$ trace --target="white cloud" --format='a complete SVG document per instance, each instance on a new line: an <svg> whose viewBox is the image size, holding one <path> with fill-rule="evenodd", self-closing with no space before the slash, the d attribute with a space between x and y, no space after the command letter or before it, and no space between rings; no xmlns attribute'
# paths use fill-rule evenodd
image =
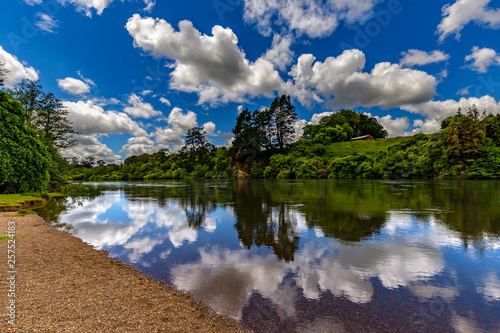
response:
<svg viewBox="0 0 500 333"><path fill-rule="evenodd" d="M316 0L245 0L244 9L244 18L246 22L256 24L260 32L264 35L269 35L273 29L275 25L285 26L289 31L295 31L298 35L305 34L312 38L329 36L335 30L341 21L345 21L348 24L363 23L373 16L373 7L380 1L376 0L328 0L324 1Z"/></svg>
<svg viewBox="0 0 500 333"><path fill-rule="evenodd" d="M293 60L294 53L291 51L290 47L294 39L290 35L283 36L275 34L273 38L272 47L264 54L263 58L268 60L270 62L277 68L284 71L287 67Z"/></svg>
<svg viewBox="0 0 500 333"><path fill-rule="evenodd" d="M486 73L489 66L494 65L500 65L500 56L495 50L488 48L483 48L479 49L477 46L473 46L471 54L465 57L465 61L472 62L468 66L473 70L479 73Z"/></svg>
<svg viewBox="0 0 500 333"><path fill-rule="evenodd" d="M460 95L465 96L470 95L470 89L474 86L468 86L461 89L457 92L457 95Z"/></svg>
<svg viewBox="0 0 500 333"><path fill-rule="evenodd" d="M464 26L471 22L481 25L488 28L496 29L500 28L500 10L487 7L492 0L457 0L453 5L447 4L442 8L443 18L437 29L437 33L440 35L438 40L443 41L449 34L455 34L456 38L460 38L460 33Z"/></svg>
<svg viewBox="0 0 500 333"><path fill-rule="evenodd" d="M172 145L171 150L175 151L181 148L184 144L184 140L182 136L187 134L188 130L198 126L197 117L194 112L190 111L183 113L181 108L174 107L170 113L167 120L170 127L158 128L156 130L152 135L155 137L155 141L159 144L168 145ZM211 122L204 124L212 128ZM216 125L212 123L214 130Z"/></svg>
<svg viewBox="0 0 500 333"><path fill-rule="evenodd" d="M98 141L98 134L93 134L91 135L74 135L74 137L77 141L77 145L71 148L62 151L63 156L68 158L77 157L81 160L85 159L87 157L93 157L97 160L102 160L109 164L112 163L118 164L122 162L121 156L114 154L112 150L104 144Z"/></svg>
<svg viewBox="0 0 500 333"><path fill-rule="evenodd" d="M101 107L95 104L91 101L82 101L74 102L64 101L63 104L68 110L68 119L73 125L74 131L84 134L94 134L99 133L103 134L120 133L131 133L137 136L147 135L145 131L125 113L114 111L106 111Z"/></svg>
<svg viewBox="0 0 500 333"><path fill-rule="evenodd" d="M424 51L414 49L410 49L401 53L403 57L400 62L401 65L411 67L416 65L420 66L443 61L447 61L450 57L449 55L442 52L438 50L431 51L433 52L428 53Z"/></svg>
<svg viewBox="0 0 500 333"><path fill-rule="evenodd" d="M40 30L51 33L54 33L56 28L58 27L60 22L56 20L52 17L51 16L40 12L35 14L37 19L34 23Z"/></svg>
<svg viewBox="0 0 500 333"><path fill-rule="evenodd" d="M302 104L310 104L311 99L320 100L319 94L330 100L326 103L332 108L362 106L380 106L384 108L390 108L405 104L412 104L424 102L431 99L436 92L437 79L423 71L405 68L399 65L386 62L376 64L371 73L363 72L366 61L364 53L359 50L345 50L339 57L327 57L324 62L315 61L315 57L311 54L304 54L299 57L297 64L293 66L289 74L294 77L295 85L287 87L290 93L298 98Z"/></svg>
<svg viewBox="0 0 500 333"><path fill-rule="evenodd" d="M171 106L171 102L167 99L163 97L160 97L159 101L164 104L168 106Z"/></svg>
<svg viewBox="0 0 500 333"><path fill-rule="evenodd" d="M155 110L151 104L143 101L141 97L134 94L129 95L128 103L133 105L124 108L124 112L135 118L145 118L147 119L153 117L162 115L162 112Z"/></svg>
<svg viewBox="0 0 500 333"><path fill-rule="evenodd" d="M385 129L388 133L388 136L390 137L403 136L404 132L410 125L409 119L406 117L402 117L393 119L391 115L387 115L382 117L376 116L374 117Z"/></svg>
<svg viewBox="0 0 500 333"><path fill-rule="evenodd" d="M17 57L11 54L4 50L2 46L0 46L0 63L4 63L4 68L7 72L4 79L4 85L8 88L13 88L14 85L18 83L24 79L33 81L37 81L39 77L37 72L34 68L20 62Z"/></svg>
<svg viewBox="0 0 500 333"><path fill-rule="evenodd" d="M143 11L151 13L153 9L156 4L156 0L144 0L144 4L147 6L143 9Z"/></svg>
<svg viewBox="0 0 500 333"><path fill-rule="evenodd" d="M103 11L115 0L56 0L63 5L70 4L75 6L77 11L84 12L88 17L92 17L92 10L95 10L98 15L102 15ZM156 0L142 0L146 6L143 11L147 12L151 12L156 4ZM43 0L23 0L29 4L41 4Z"/></svg>
<svg viewBox="0 0 500 333"><path fill-rule="evenodd" d="M92 17L92 9L94 9L98 15L102 14L105 8L109 6L113 0L58 0L61 4L65 5L68 3L74 5L78 11L83 11L88 17Z"/></svg>
<svg viewBox="0 0 500 333"><path fill-rule="evenodd" d="M247 60L245 54L238 46L238 39L231 29L218 26L212 27L212 36L205 35L196 30L190 21L185 20L180 22L178 32L167 22L162 19L144 18L135 13L127 22L126 28L134 40L134 46L149 52L154 56L172 59L175 61L171 75L171 88L182 91L199 93L199 104L235 101L243 101L245 96L257 96L262 95L271 96L273 92L279 88L282 82L278 73L271 62L263 58L258 58L254 63Z"/></svg>
<svg viewBox="0 0 500 333"><path fill-rule="evenodd" d="M203 124L202 126L204 130L205 131L206 131L208 135L213 135L214 132L216 127L215 123L214 123L211 121L208 122Z"/></svg>
<svg viewBox="0 0 500 333"><path fill-rule="evenodd" d="M74 78L68 77L64 79L59 79L57 80L59 88L71 94L78 95L82 95L86 93L90 92L90 86L86 83L80 80Z"/></svg>
<svg viewBox="0 0 500 333"><path fill-rule="evenodd" d="M142 96L146 96L151 94L154 92L151 90L144 90L140 92L141 97Z"/></svg>
<svg viewBox="0 0 500 333"><path fill-rule="evenodd" d="M24 0L25 3L31 6L35 5L40 4L44 1L42 0Z"/></svg>

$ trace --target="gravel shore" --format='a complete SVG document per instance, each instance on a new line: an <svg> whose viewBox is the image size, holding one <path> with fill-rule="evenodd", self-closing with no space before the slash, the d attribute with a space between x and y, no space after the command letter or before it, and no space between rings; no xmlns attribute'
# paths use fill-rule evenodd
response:
<svg viewBox="0 0 500 333"><path fill-rule="evenodd" d="M107 258L107 251L99 251L79 239L52 227L37 215L29 215L22 217L9 217L12 213L0 213L0 235L7 235L8 221L15 222L16 235L15 246L15 304L16 326L9 324L7 315L9 300L13 298L8 296L10 284L7 280L8 265L7 261L8 241L0 242L1 263L0 306L3 312L0 316L0 332L187 332L244 332L236 322L212 311L202 304L195 302L191 295L182 292L145 276L139 271L115 259Z"/></svg>

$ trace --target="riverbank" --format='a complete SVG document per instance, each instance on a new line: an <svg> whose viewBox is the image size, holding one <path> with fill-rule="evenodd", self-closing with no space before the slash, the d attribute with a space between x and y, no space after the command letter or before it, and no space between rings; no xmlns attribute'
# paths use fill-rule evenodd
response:
<svg viewBox="0 0 500 333"><path fill-rule="evenodd" d="M144 276L140 271L117 260L108 258L106 251L99 251L79 239L52 227L37 215L17 216L6 216L13 213L0 213L0 235L7 235L9 221L15 222L15 307L16 323L15 327L8 323L7 311L8 301L14 297L7 297L10 286L7 282L7 271L11 270L7 265L7 259L1 264L2 268L0 290L0 307L5 313L1 314L0 331L5 332L244 332L236 322L215 313L202 304L195 302L191 295L178 291L172 287ZM6 259L8 242L3 240L0 244L1 257Z"/></svg>

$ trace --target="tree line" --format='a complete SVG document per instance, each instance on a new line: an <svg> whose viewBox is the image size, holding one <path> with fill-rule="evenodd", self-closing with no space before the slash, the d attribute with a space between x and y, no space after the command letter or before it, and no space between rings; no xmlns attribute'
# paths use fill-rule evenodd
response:
<svg viewBox="0 0 500 333"><path fill-rule="evenodd" d="M274 178L291 179L295 178L382 179L441 179L448 178L491 179L500 178L500 115L495 116L481 112L474 105L465 114L459 109L456 115L446 118L442 123L441 130L433 134L418 134L400 139L386 150L366 149L362 152L352 148L346 153L338 154L336 146L356 136L369 135L376 139L385 140L387 133L376 119L352 110L340 110L321 119L318 124L311 124L304 127L303 134L296 142L294 125L298 118L289 96L284 95L275 99L269 108L251 111L244 108L237 117L233 130L234 137L230 147L216 147L208 141L206 131L200 127L189 129L184 147L177 152L162 150L156 153L129 157L120 165L83 166L73 163L70 175L73 180L137 180L207 178ZM371 147L372 143L366 142L356 147Z"/></svg>

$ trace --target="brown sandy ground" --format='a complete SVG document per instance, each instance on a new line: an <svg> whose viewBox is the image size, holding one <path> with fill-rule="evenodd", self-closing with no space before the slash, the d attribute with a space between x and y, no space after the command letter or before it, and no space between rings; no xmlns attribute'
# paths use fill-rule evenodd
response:
<svg viewBox="0 0 500 333"><path fill-rule="evenodd" d="M0 213L0 235L7 235L7 221L16 221L16 235L25 237L17 238L15 243L16 265L16 327L8 323L7 310L9 285L7 281L7 240L0 243L1 272L0 295L0 332L141 332L243 332L236 322L215 313L203 305L194 301L192 297L160 282L150 279L134 268L107 257L107 252L94 249L77 238L53 228L37 215L30 215L22 217L7 217L14 213Z"/></svg>

